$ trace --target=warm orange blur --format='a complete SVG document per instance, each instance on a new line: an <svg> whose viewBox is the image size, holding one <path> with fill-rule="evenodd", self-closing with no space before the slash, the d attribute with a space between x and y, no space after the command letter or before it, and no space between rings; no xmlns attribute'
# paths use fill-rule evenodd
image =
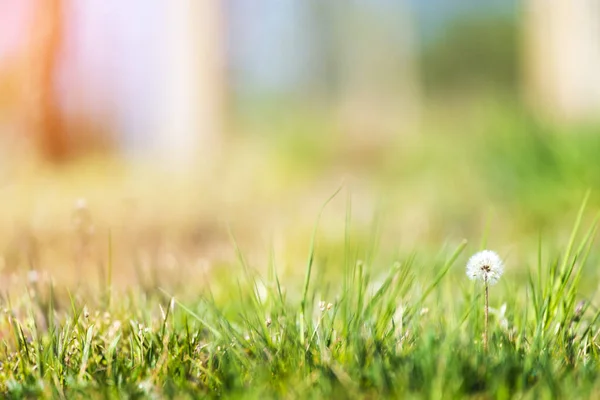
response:
<svg viewBox="0 0 600 400"><path fill-rule="evenodd" d="M26 76L32 89L28 99L31 103L25 106L29 111L31 127L29 131L34 138L42 154L52 160L62 160L68 156L70 150L62 114L58 105L55 90L56 67L59 59L63 35L62 31L64 10L63 9L63 0L39 0L36 5L35 14L31 29L32 33L29 45L29 60L26 71Z"/></svg>

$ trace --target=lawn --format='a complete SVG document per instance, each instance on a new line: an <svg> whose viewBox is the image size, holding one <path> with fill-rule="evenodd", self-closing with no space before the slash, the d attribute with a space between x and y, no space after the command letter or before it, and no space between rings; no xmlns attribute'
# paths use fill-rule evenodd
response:
<svg viewBox="0 0 600 400"><path fill-rule="evenodd" d="M95 159L53 169L17 168L0 189L1 300L0 335L0 392L11 398L196 398L200 397L285 398L592 398L600 396L599 361L598 253L596 235L600 202L600 135L592 127L548 128L513 108L493 103L466 106L460 113L434 109L426 111L422 136L403 138L367 157L333 134L324 140L332 125L318 113L253 123L243 121L245 139L231 143L226 158L213 170L173 178L150 165L133 166L117 160ZM489 290L488 344L485 348L485 284L469 280L465 269L470 256L482 249L496 250L504 264L504 274ZM289 135L275 134L285 128Z"/></svg>

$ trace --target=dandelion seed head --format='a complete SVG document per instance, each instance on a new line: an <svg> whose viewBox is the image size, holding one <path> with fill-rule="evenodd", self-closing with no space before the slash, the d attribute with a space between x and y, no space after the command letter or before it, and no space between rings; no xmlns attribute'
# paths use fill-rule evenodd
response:
<svg viewBox="0 0 600 400"><path fill-rule="evenodd" d="M492 285L498 282L504 271L503 263L498 254L490 250L483 250L473 255L469 260L466 267L466 275L472 280L478 280Z"/></svg>

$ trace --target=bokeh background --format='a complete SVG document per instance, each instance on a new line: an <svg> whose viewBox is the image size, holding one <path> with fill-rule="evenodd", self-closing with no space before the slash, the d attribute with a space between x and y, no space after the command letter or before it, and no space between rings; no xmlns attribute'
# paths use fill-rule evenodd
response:
<svg viewBox="0 0 600 400"><path fill-rule="evenodd" d="M382 255L440 248L467 238L474 249L484 239L508 258L507 266L526 262L541 234L548 242L562 243L586 189L592 189L590 213L600 202L600 4L595 0L521 0L476 2L459 0L359 0L346 2L311 0L177 0L0 0L0 273L3 287L22 277L52 279L64 286L95 287L111 263L117 283L127 288L132 282L147 288L203 284L235 258L232 235L255 267L265 269L270 257L291 277L302 275L309 238L322 203L342 184L344 189L324 212L317 242L324 257L343 245L348 230L357 243L377 242Z"/></svg>

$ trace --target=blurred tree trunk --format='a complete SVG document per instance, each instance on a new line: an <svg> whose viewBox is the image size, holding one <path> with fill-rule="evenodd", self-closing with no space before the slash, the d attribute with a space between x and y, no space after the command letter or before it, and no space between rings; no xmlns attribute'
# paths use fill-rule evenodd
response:
<svg viewBox="0 0 600 400"><path fill-rule="evenodd" d="M27 78L29 102L30 118L29 123L34 142L42 155L53 161L60 161L66 158L70 149L57 97L55 80L59 54L61 49L63 20L63 0L36 0L34 15L31 31L30 53Z"/></svg>
<svg viewBox="0 0 600 400"><path fill-rule="evenodd" d="M185 164L192 162L209 162L218 152L221 138L224 95L224 52L223 47L222 0L180 0L169 3L166 28L167 46L166 55L164 121L159 137L158 149L164 161Z"/></svg>
<svg viewBox="0 0 600 400"><path fill-rule="evenodd" d="M600 2L596 0L580 0L576 1L564 0L528 0L525 9L525 44L526 92L529 102L540 114L557 122L583 122L600 121L600 18Z"/></svg>

